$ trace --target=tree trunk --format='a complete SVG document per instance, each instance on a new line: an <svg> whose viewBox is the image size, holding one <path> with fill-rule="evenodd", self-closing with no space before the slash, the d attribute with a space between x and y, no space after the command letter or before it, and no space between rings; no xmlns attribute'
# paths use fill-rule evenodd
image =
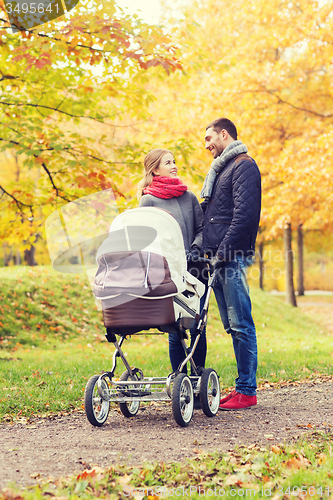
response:
<svg viewBox="0 0 333 500"><path fill-rule="evenodd" d="M258 249L259 267L259 285L260 289L264 290L263 280L264 278L264 266L263 253L264 243L262 242L258 245Z"/></svg>
<svg viewBox="0 0 333 500"><path fill-rule="evenodd" d="M24 252L24 257L27 264L27 265L32 266L36 266L37 264L36 260L35 259L35 248L33 245L29 248L31 249L26 249Z"/></svg>
<svg viewBox="0 0 333 500"><path fill-rule="evenodd" d="M304 267L303 246L303 232L302 225L298 225L297 230L298 255L298 296L303 296L304 294Z"/></svg>
<svg viewBox="0 0 333 500"><path fill-rule="evenodd" d="M22 261L21 263L21 255L19 251L17 250L15 255L14 256L14 264L17 265L21 265Z"/></svg>
<svg viewBox="0 0 333 500"><path fill-rule="evenodd" d="M285 260L286 282L286 294L287 302L296 307L297 306L294 287L293 278L293 259L292 242L292 238L291 223L285 225L284 232L284 238Z"/></svg>
<svg viewBox="0 0 333 500"><path fill-rule="evenodd" d="M12 258L12 251L11 247L7 247L9 246L5 243L3 243L3 256L4 266L9 266L10 262ZM8 250L9 253L7 253L7 248Z"/></svg>

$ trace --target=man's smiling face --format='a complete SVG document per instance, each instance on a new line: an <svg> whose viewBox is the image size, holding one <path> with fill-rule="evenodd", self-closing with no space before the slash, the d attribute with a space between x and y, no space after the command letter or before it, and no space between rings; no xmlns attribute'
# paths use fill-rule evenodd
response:
<svg viewBox="0 0 333 500"><path fill-rule="evenodd" d="M224 129L219 133L216 132L213 127L211 127L206 130L205 141L205 148L210 151L214 159L218 157L222 153L225 148L224 141L224 135L226 132Z"/></svg>

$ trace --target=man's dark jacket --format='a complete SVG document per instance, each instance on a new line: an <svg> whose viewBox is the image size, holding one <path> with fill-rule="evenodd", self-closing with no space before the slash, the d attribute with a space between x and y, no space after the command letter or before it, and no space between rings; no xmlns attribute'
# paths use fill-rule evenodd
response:
<svg viewBox="0 0 333 500"><path fill-rule="evenodd" d="M203 235L203 252L210 254L218 254L223 260L229 261L237 254L245 256L254 256L255 250L255 242L259 226L261 203L261 179L258 167L254 160L248 154L240 154L229 161L217 176L213 188L210 198L202 203L202 207L205 213Z"/></svg>

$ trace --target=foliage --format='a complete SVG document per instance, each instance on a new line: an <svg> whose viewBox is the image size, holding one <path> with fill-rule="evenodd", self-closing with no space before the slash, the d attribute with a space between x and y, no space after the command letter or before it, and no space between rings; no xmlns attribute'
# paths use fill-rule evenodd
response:
<svg viewBox="0 0 333 500"><path fill-rule="evenodd" d="M2 21L0 63L1 107L3 111L1 141L7 155L2 157L3 173L1 177L3 225L2 234L9 242L27 246L33 242L45 218L55 207L86 193L112 186L119 195L126 193L125 207L136 205L133 185L140 177L142 154L153 147L164 146L174 151L182 175L197 195L212 158L204 151L203 140L205 125L218 116L229 116L237 125L240 136L261 169L263 182L263 204L260 239L270 239L282 234L284 224L290 221L294 230L301 223L305 230L332 231L333 186L331 141L333 133L332 92L332 1L300 0L296 2L254 0L250 3L241 0L237 10L225 0L209 0L204 4L198 0L182 7L183 21L173 20L167 8L164 17L167 29L148 26L136 17L124 16L112 2L105 2L99 10L94 3L82 3L68 16L39 30L12 35ZM10 161L15 167L9 172Z"/></svg>
<svg viewBox="0 0 333 500"><path fill-rule="evenodd" d="M162 137L164 141L183 135L194 147L187 171L196 183L200 185L211 161L211 155L204 152L204 127L212 120L220 116L227 116L236 123L240 138L248 146L250 155L255 158L262 172L263 188L262 232L259 238L268 239L281 235L285 222L291 222L294 230L299 223L306 229L329 231L332 227L333 178L330 142L333 133L332 94L332 1L322 2L303 0L292 2L285 0L239 2L236 11L233 4L224 0L209 0L203 3L199 0L183 8L184 19L181 23L169 20L174 29L173 38L181 47L184 73L173 73L165 86L156 80L150 81L150 87L158 98L151 106L154 123L142 128L142 138L145 133L153 134L156 141Z"/></svg>
<svg viewBox="0 0 333 500"><path fill-rule="evenodd" d="M4 489L0 495L0 500L20 500L41 499L47 496L55 498L87 499L103 498L115 500L119 498L136 498L153 500L160 498L176 498L187 495L195 499L205 496L226 497L230 496L260 498L304 498L305 494L314 499L329 497L333 487L332 471L333 463L332 448L333 438L332 433L328 433L315 431L292 445L275 445L260 447L254 444L237 448L226 453L218 453L204 454L196 448L197 458L187 460L185 464L173 463L148 463L133 467L125 465L111 466L105 469L96 466L77 475L38 485L22 490Z"/></svg>
<svg viewBox="0 0 333 500"><path fill-rule="evenodd" d="M304 262L304 282L306 291L320 290L333 291L333 255L329 248L332 243L331 234L326 237L321 233L311 231L305 235ZM285 291L285 275L284 262L283 243L280 238L274 241L265 243L263 250L263 283L265 291L277 290L281 292ZM248 271L248 278L250 286L259 287L259 259L258 256L254 264ZM294 252L294 267L297 268L298 262L298 252ZM296 290L296 278L294 275L294 284ZM297 235L293 234L293 240L297 239Z"/></svg>
<svg viewBox="0 0 333 500"><path fill-rule="evenodd" d="M123 196L120 190L123 180L136 162L142 150L130 141L118 140L114 131L124 129L147 119L147 108L153 97L144 87L150 75L162 73L166 75L180 67L175 48L159 27L147 25L136 16L130 17L117 10L114 1L100 3L83 1L72 11L61 19L38 28L13 34L5 17L3 0L0 4L0 98L1 120L0 148L7 154L2 156L2 172L0 182L2 221L0 237L28 248L33 243L47 215L57 207L88 193L112 187L119 196ZM15 157L17 166L14 175L9 171L8 159Z"/></svg>

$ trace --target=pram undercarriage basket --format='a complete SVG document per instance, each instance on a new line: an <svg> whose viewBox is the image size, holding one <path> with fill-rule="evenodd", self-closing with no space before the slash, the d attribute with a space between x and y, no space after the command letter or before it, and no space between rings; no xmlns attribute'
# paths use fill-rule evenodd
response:
<svg viewBox="0 0 333 500"><path fill-rule="evenodd" d="M95 297L101 304L107 340L114 344L113 365L110 371L91 377L85 389L85 407L87 418L92 425L101 426L107 419L111 402L118 402L123 416L132 417L138 413L140 402L163 401L171 401L174 419L180 426L188 426L193 414L195 396L200 401L203 412L210 417L217 414L220 398L220 389L218 376L213 369L197 367L192 357L207 322L207 312L213 277L210 278L204 306L200 312L200 298L205 292L205 286L186 271L186 259L182 235L179 225L171 215L163 210L149 207L145 207L127 211L116 218L111 225L109 236L101 246L97 254L98 270L95 277L94 287ZM184 348L184 359L176 371L165 377L145 377L141 369L131 368L122 349L123 342L128 336L152 328L168 333L177 333ZM125 370L119 379L115 380L115 372L119 356L124 364ZM187 335L186 330L196 328L195 340L190 348L186 343ZM191 377L181 371L189 361L191 368Z"/></svg>

